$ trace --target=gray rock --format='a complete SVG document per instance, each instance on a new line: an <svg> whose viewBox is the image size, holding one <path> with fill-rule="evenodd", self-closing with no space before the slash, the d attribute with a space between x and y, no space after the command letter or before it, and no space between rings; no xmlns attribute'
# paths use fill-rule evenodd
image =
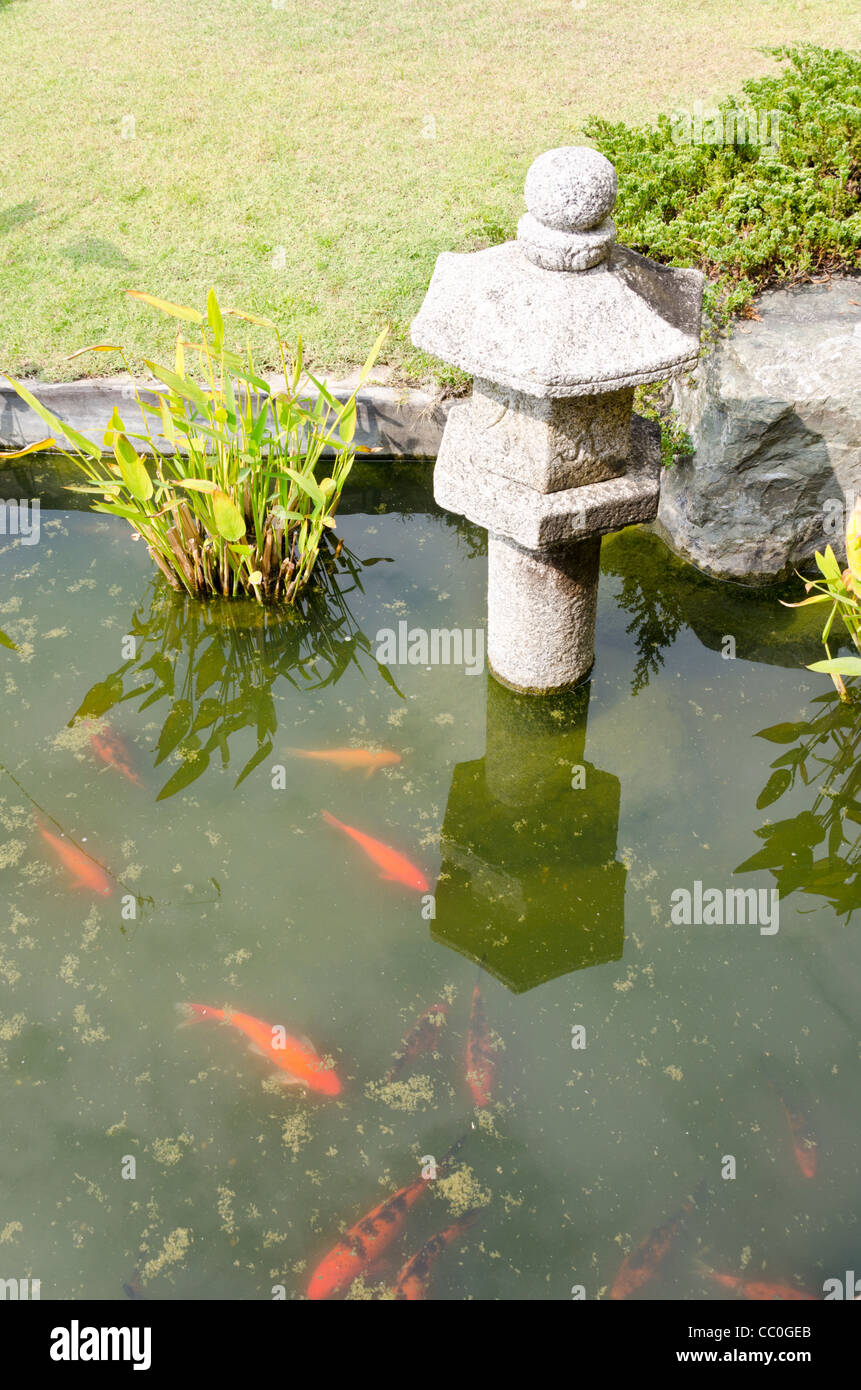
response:
<svg viewBox="0 0 861 1390"><path fill-rule="evenodd" d="M756 304L760 319L735 323L731 335L712 346L691 380L679 379L673 385L673 401L695 444L696 454L664 472L657 529L675 552L715 577L753 584L777 581L808 562L815 551L830 543L844 559L843 531L854 497L861 494L861 277L834 278L828 286L806 286L764 293Z"/></svg>

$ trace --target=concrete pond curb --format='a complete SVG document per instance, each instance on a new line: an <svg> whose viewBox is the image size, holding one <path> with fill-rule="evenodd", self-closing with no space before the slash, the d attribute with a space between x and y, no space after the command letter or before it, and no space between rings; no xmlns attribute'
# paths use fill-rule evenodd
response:
<svg viewBox="0 0 861 1390"><path fill-rule="evenodd" d="M355 442L383 457L436 458L452 399L442 399L427 391L387 385L377 371L376 380L360 389L357 396L357 421ZM25 382L32 394L60 419L97 444L102 445L105 429L115 406L129 427L139 426L139 414L132 384L119 376L63 383ZM0 379L0 451L20 449L46 438L47 426L22 400L5 379ZM323 381L330 393L342 402L349 398L356 386L356 377ZM142 395L159 385L154 381L137 382ZM266 374L271 383L280 379L274 374Z"/></svg>

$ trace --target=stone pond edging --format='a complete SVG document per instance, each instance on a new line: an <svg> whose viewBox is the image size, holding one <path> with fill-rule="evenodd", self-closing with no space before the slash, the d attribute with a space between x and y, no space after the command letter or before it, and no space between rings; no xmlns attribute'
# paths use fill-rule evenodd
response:
<svg viewBox="0 0 861 1390"><path fill-rule="evenodd" d="M355 443L388 456L435 459L452 400L444 400L424 390L399 388L380 382L363 387L358 393ZM62 383L25 382L34 395L53 413L100 446L105 429L115 406L129 426L139 416L131 384L119 376ZM46 437L47 426L20 398L7 381L0 379L0 450L20 449ZM339 400L346 400L355 388L356 377L325 381L328 391ZM272 383L278 379L273 375L268 378Z"/></svg>
<svg viewBox="0 0 861 1390"><path fill-rule="evenodd" d="M660 507L655 529L676 554L716 578L751 584L775 582L810 560L815 549L831 543L841 556L841 527L846 503L861 495L861 277L840 276L827 283L766 292L756 302L758 318L734 322L730 335L713 343L693 374L675 380L672 400L694 442L696 454L663 471ZM448 414L458 400L387 385L382 370L378 382L359 391L356 440L382 457L436 459ZM55 384L29 383L51 410L98 443L115 404L128 413L129 387L120 377ZM0 386L0 449L16 449L45 437L45 427L4 382ZM332 393L344 400L356 384L349 379L327 382Z"/></svg>

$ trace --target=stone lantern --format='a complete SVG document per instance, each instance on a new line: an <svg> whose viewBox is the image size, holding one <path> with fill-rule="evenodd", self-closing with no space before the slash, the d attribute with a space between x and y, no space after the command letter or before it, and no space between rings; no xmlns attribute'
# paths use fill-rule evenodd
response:
<svg viewBox="0 0 861 1390"><path fill-rule="evenodd" d="M610 216L616 197L616 170L601 154L587 147L565 147L544 153L530 166L525 183L526 214L519 221L516 240L472 254L440 254L424 302L410 329L414 345L474 376L472 397L451 408L436 464L433 487L438 504L488 529L488 661L495 678L518 691L544 693L574 685L587 675L593 663L601 536L631 524L654 520L660 496L660 461L652 432L632 411L635 387L694 367L698 358L703 277L699 271L663 267L615 243L615 226Z"/></svg>

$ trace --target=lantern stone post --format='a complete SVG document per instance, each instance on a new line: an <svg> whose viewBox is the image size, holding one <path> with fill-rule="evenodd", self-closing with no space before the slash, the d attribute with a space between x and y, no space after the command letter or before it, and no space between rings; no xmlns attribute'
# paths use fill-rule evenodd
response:
<svg viewBox="0 0 861 1390"><path fill-rule="evenodd" d="M414 345L474 376L473 396L451 408L435 468L434 489L437 502L488 530L488 662L495 678L518 691L545 693L575 685L586 677L593 663L601 535L656 516L660 489L660 465L647 424L633 414L634 387L693 368L698 358L703 280L700 271L663 267L615 243L615 226L610 215L617 193L613 164L591 148L571 146L545 152L530 166L525 183L526 214L519 221L516 240L470 254L440 254L423 304L410 329Z"/></svg>

